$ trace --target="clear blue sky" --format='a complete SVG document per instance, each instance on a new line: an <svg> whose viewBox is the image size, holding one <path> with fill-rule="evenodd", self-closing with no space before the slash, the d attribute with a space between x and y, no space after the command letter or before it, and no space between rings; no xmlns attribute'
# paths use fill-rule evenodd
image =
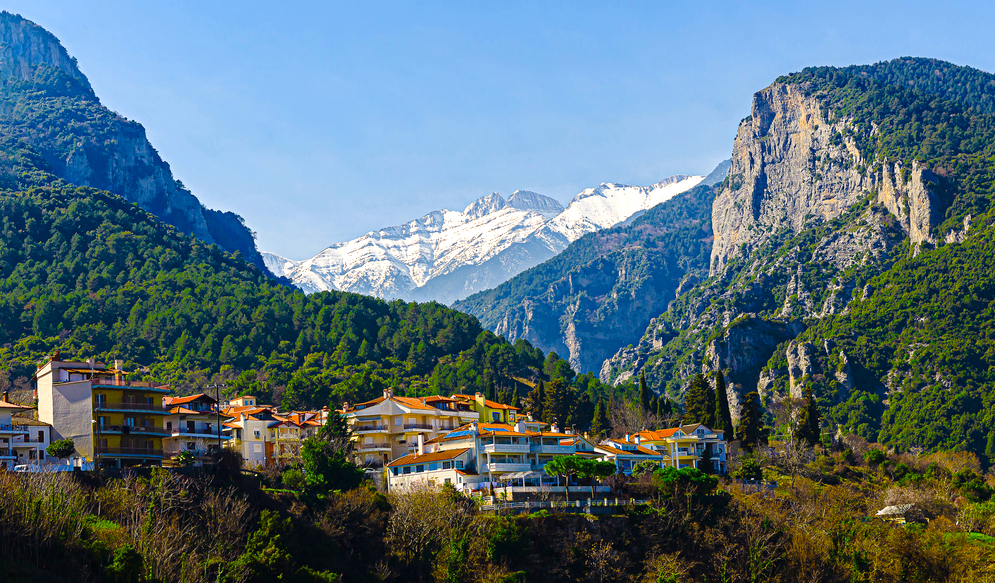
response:
<svg viewBox="0 0 995 583"><path fill-rule="evenodd" d="M906 55L935 57L995 72L995 7L992 3L844 2L467 3L317 2L171 2L13 0L2 5L54 32L78 62L106 106L145 125L149 138L179 178L209 207L237 211L259 235L258 247L297 259L309 257L330 243L411 219L440 207L458 209L490 191L536 190L565 202L582 189L606 181L645 185L676 173L705 173L729 154L737 122L748 114L752 95L779 75L811 65L869 63Z"/></svg>

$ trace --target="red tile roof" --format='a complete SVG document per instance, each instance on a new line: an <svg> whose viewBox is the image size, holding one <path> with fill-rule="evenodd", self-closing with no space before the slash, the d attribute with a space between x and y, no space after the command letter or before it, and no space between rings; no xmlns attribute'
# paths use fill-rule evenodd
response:
<svg viewBox="0 0 995 583"><path fill-rule="evenodd" d="M470 450L472 448L462 448L458 449L448 450L424 454L420 456L416 454L409 454L387 464L388 467L403 465L417 464L445 460L452 460Z"/></svg>

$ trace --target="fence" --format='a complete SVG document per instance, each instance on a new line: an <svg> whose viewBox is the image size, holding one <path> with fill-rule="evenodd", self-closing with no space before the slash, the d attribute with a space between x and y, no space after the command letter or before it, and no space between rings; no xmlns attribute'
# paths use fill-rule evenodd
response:
<svg viewBox="0 0 995 583"><path fill-rule="evenodd" d="M652 500L620 499L613 499L564 501L533 501L486 504L480 506L480 511L547 509L583 509L590 508L649 504Z"/></svg>

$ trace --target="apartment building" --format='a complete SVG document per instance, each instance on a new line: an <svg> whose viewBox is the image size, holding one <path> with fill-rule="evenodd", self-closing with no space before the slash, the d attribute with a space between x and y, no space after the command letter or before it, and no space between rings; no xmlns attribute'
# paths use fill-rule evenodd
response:
<svg viewBox="0 0 995 583"><path fill-rule="evenodd" d="M444 484L448 478L458 488L469 491L511 480L530 481L535 484L554 481L543 473L544 464L558 455L578 455L597 458L596 446L583 436L558 432L553 428L549 431L536 431L531 428L537 425L520 418L515 425L499 423L470 423L425 442L417 442L415 453L388 464L388 485L392 487L407 485L420 480L430 483ZM456 451L461 452L457 460L462 460L463 466L446 467L428 462L441 454Z"/></svg>
<svg viewBox="0 0 995 583"><path fill-rule="evenodd" d="M73 439L77 452L87 461L93 461L105 467L124 467L136 465L160 465L163 458L163 439L169 436L162 421L170 412L162 406L162 398L170 392L170 387L153 383L126 380L120 361L116 361L114 368L108 368L103 363L62 361L58 351L34 373L38 402L38 419L52 426L53 439Z"/></svg>
<svg viewBox="0 0 995 583"><path fill-rule="evenodd" d="M487 400L483 394L478 392L473 395L457 394L452 395L452 398L469 405L475 411L479 414L479 421L483 423L502 423L513 425L517 422L519 409L515 407Z"/></svg>
<svg viewBox="0 0 995 583"><path fill-rule="evenodd" d="M58 460L46 460L46 454L45 450L51 442L51 426L23 415L34 408L9 402L6 391L0 401L0 468L11 470L18 465L54 462Z"/></svg>
<svg viewBox="0 0 995 583"><path fill-rule="evenodd" d="M228 417L221 416L215 399L203 393L182 397L164 397L163 404L169 413L164 420L167 437L163 439L164 463L171 465L177 464L177 458L183 451L192 454L194 467L212 463L224 442L232 439L231 435L223 435L222 424Z"/></svg>
<svg viewBox="0 0 995 583"><path fill-rule="evenodd" d="M641 431L630 437L646 448L664 454L664 465L678 468L693 467L701 469L700 462L704 459L709 459L711 464L710 472L723 475L728 472L728 447L722 430L713 430L701 424L691 424L678 427L655 431Z"/></svg>
<svg viewBox="0 0 995 583"><path fill-rule="evenodd" d="M222 412L228 419L223 425L223 433L232 439L226 443L242 455L244 465L249 468L260 468L282 463L291 463L299 460L301 444L304 440L317 434L326 422L329 412L327 408L320 411L292 411L284 414L274 408L265 406L237 404L226 408ZM232 403L255 403L254 397L242 397L228 401Z"/></svg>
<svg viewBox="0 0 995 583"><path fill-rule="evenodd" d="M417 451L418 436L425 442L477 419L481 415L466 401L445 396L413 397L394 396L392 389L386 389L382 397L354 405L344 404L341 412L346 418L351 430L356 462L372 468L385 466L392 461Z"/></svg>

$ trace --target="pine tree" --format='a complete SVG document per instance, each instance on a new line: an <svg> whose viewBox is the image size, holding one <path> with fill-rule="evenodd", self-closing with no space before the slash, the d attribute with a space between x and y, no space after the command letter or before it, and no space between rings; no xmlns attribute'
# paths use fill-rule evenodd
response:
<svg viewBox="0 0 995 583"><path fill-rule="evenodd" d="M515 388L512 392L511 401L510 405L513 407L518 408L520 407L519 400L519 396L517 384Z"/></svg>
<svg viewBox="0 0 995 583"><path fill-rule="evenodd" d="M760 395L756 392L750 392L745 395L742 402L740 417L740 423L736 432L744 448L752 452L754 448L763 438L762 417L762 409L760 401Z"/></svg>
<svg viewBox="0 0 995 583"><path fill-rule="evenodd" d="M724 379L724 374L720 370L715 372L716 412L715 427L711 427L712 429L723 430L727 441L731 441L735 438L734 431L726 386Z"/></svg>
<svg viewBox="0 0 995 583"><path fill-rule="evenodd" d="M600 399L596 407L591 425L591 434L596 439L606 435L610 432L610 423L606 413L607 405L603 399Z"/></svg>
<svg viewBox="0 0 995 583"><path fill-rule="evenodd" d="M708 416L709 408L714 406L714 397L711 404L709 402L709 385L702 375L698 374L693 378L689 387L684 396L684 423L705 423Z"/></svg>
<svg viewBox="0 0 995 583"><path fill-rule="evenodd" d="M543 407L543 421L546 423L558 423L562 430L571 419L575 405L574 390L562 380L564 379L557 378L552 380L545 388L545 401Z"/></svg>
<svg viewBox="0 0 995 583"><path fill-rule="evenodd" d="M543 418L543 411L545 398L544 391L543 381L539 380L538 382L529 393L526 399L525 408L526 413L532 416L533 420L541 421Z"/></svg>
<svg viewBox="0 0 995 583"><path fill-rule="evenodd" d="M650 392L648 389L646 384L645 373L641 371L640 378L640 401L643 411L650 411Z"/></svg>
<svg viewBox="0 0 995 583"><path fill-rule="evenodd" d="M705 382L707 393L705 399L705 416L701 423L707 427L711 428L716 424L717 414L717 403L715 387L706 380Z"/></svg>
<svg viewBox="0 0 995 583"><path fill-rule="evenodd" d="M485 399L493 401L497 399L495 384L492 377L488 373L486 381L486 386Z"/></svg>

